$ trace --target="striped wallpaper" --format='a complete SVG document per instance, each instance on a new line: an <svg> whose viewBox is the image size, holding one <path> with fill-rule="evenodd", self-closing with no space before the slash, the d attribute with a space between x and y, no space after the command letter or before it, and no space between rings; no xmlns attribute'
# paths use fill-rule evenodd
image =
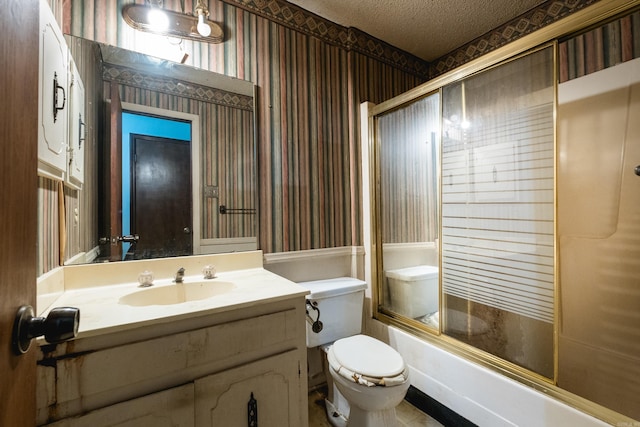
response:
<svg viewBox="0 0 640 427"><path fill-rule="evenodd" d="M640 57L640 10L565 41L559 44L559 79L560 83L579 77Z"/></svg>
<svg viewBox="0 0 640 427"><path fill-rule="evenodd" d="M258 213L259 247L266 252L276 252L361 244L360 207L361 195L359 137L357 108L361 101L379 102L406 91L423 82L421 62L400 51L387 47L384 54L374 58L373 53L351 47L358 46L369 36L348 32L353 41L341 45L298 28L294 29L289 23L219 1L209 1L211 19L222 23L226 34L224 43L215 45L184 41L181 48L189 54L186 64L255 82L258 90L257 121L258 186L259 200ZM129 1L72 1L64 2L64 29L75 35L133 50L144 51L145 35L128 27L120 17L120 8ZM165 8L180 10L179 1L166 0ZM395 63L389 60L391 51L398 54L393 57L404 59ZM185 9L192 12L193 2L186 0ZM156 43L168 43L161 37Z"/></svg>
<svg viewBox="0 0 640 427"><path fill-rule="evenodd" d="M341 27L280 0L265 2L242 0L209 0L211 19L222 24L226 34L224 43L215 45L186 41L177 46L162 45L188 54L187 64L255 82L258 88L257 126L259 130L258 140L259 246L266 252L273 252L361 244L360 203L361 198L358 106L361 101L381 102L416 86L425 80L455 68L494 49L594 3L599 0L547 1L534 10L467 44L431 64L427 64L355 29ZM130 29L120 17L120 8L131 0L84 1L80 0L49 0L64 32L129 49L144 51L145 34ZM569 76L577 69L593 46L602 52L604 44L597 41L601 33L595 31L596 39L586 35L560 44L561 75ZM631 40L634 58L638 55L638 13L620 22L621 35L621 40ZM165 0L165 8L180 10L180 0ZM194 0L185 0L185 11L192 12ZM88 247L90 239L86 239L80 244ZM579 47L570 50L570 42Z"/></svg>
<svg viewBox="0 0 640 427"><path fill-rule="evenodd" d="M380 196L381 202L380 223L383 244L390 243L433 242L438 238L439 233L438 214L439 210L438 189L438 173L437 154L439 150L440 132L440 94L436 93L382 116L377 121L379 146Z"/></svg>
<svg viewBox="0 0 640 427"><path fill-rule="evenodd" d="M51 270L59 265L59 226L58 193L58 183L39 176L38 181L38 235L37 250L38 254L37 261L37 274L39 276Z"/></svg>

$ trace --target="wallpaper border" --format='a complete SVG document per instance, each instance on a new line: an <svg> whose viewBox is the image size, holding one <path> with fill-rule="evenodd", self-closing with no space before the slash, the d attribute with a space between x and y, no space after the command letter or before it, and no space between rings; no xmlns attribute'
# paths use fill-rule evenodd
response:
<svg viewBox="0 0 640 427"><path fill-rule="evenodd" d="M246 10L290 28L320 39L330 44L341 46L348 51L356 51L407 72L426 79L431 79L447 72L574 13L601 0L548 0L542 4L430 63L425 61L353 27L344 27L303 9L284 0L222 0L226 3Z"/></svg>
<svg viewBox="0 0 640 427"><path fill-rule="evenodd" d="M189 98L249 111L253 111L253 97L239 94L198 84L177 79L152 76L127 67L106 63L103 64L103 79L106 81L113 81L130 86L136 87Z"/></svg>
<svg viewBox="0 0 640 427"><path fill-rule="evenodd" d="M282 0L221 0L226 3L256 14L269 20L321 40L329 44L340 46L348 51L356 51L418 77L426 79L429 74L429 63L413 55L374 37L354 27L345 27L319 16L300 7Z"/></svg>
<svg viewBox="0 0 640 427"><path fill-rule="evenodd" d="M529 11L498 27L438 59L431 64L429 79L434 78L488 53L570 15L602 0L548 0Z"/></svg>

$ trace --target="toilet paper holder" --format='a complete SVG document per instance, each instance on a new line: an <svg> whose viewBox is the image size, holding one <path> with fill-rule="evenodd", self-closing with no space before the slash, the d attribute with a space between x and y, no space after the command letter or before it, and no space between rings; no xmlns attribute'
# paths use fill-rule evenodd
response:
<svg viewBox="0 0 640 427"><path fill-rule="evenodd" d="M318 333L322 331L323 327L323 325L321 321L320 320L320 311L318 307L317 306L317 302L313 302L309 300L306 300L306 305L312 309L313 310L317 312L317 316L315 322L313 319L310 314L308 308L306 311L307 316L308 316L312 323L312 330L314 333Z"/></svg>

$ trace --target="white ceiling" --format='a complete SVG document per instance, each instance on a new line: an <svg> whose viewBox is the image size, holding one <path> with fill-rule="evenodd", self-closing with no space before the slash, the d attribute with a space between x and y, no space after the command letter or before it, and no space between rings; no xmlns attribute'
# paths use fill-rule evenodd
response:
<svg viewBox="0 0 640 427"><path fill-rule="evenodd" d="M356 28L427 61L432 61L446 54L539 5L546 0L287 0L290 2L342 26Z"/></svg>

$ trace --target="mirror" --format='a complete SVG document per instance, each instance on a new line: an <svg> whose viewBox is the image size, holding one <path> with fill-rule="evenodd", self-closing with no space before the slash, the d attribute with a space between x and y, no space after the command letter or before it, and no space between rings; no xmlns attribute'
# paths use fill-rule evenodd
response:
<svg viewBox="0 0 640 427"><path fill-rule="evenodd" d="M85 87L84 154L84 181L78 189L40 177L39 202L39 274L43 273L58 265L237 251L257 249L257 201L254 84L249 82L73 36L65 35L67 43ZM113 113L114 97L120 97L122 113ZM119 122L122 129L114 127Z"/></svg>

